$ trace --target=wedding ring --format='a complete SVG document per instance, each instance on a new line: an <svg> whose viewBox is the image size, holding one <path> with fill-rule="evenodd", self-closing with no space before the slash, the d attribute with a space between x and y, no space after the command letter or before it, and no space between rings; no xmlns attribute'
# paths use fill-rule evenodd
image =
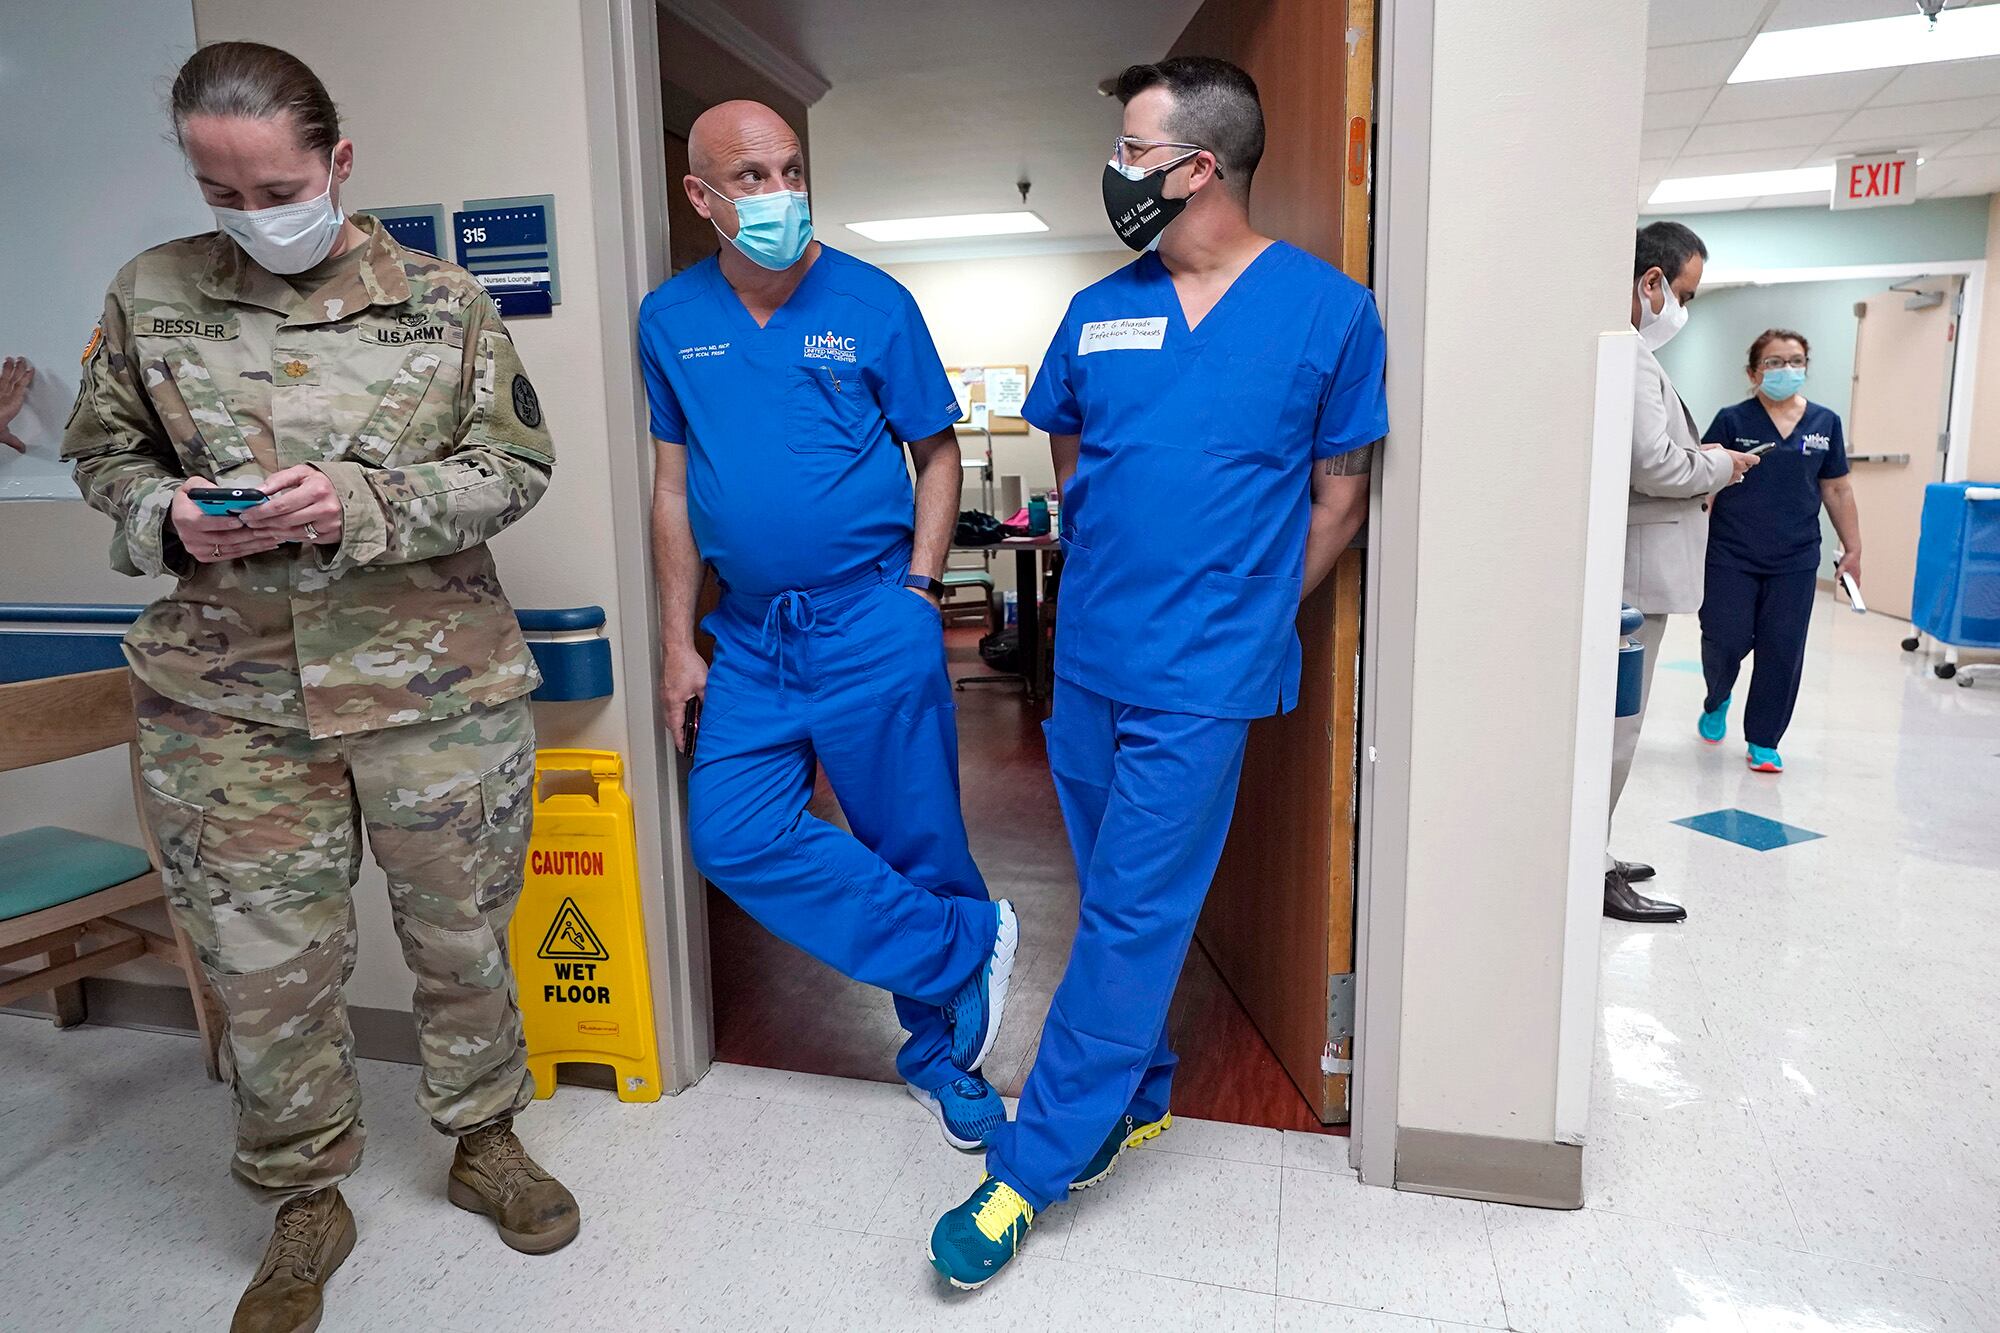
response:
<svg viewBox="0 0 2000 1333"><path fill-rule="evenodd" d="M313 524L309 523L304 526L304 533L310 541L316 544L319 540L319 536Z"/></svg>
<svg viewBox="0 0 2000 1333"><path fill-rule="evenodd" d="M222 550L219 544L213 547L212 558L221 558Z"/></svg>

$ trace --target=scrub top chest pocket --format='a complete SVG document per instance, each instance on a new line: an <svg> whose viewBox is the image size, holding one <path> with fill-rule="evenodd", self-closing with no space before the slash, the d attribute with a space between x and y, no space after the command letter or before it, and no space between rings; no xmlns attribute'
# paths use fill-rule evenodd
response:
<svg viewBox="0 0 2000 1333"><path fill-rule="evenodd" d="M786 442L794 453L856 454L864 447L880 412L856 364L813 363L788 365L785 376Z"/></svg>
<svg viewBox="0 0 2000 1333"><path fill-rule="evenodd" d="M1284 470L1304 461L1312 438L1321 386L1321 374L1309 364L1243 350L1221 358L1220 388L1207 394L1200 417L1203 427L1200 445L1205 451L1222 457Z"/></svg>

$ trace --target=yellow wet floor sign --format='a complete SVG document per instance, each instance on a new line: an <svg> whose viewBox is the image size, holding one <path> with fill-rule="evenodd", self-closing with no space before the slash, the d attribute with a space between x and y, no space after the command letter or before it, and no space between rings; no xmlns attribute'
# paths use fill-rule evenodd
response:
<svg viewBox="0 0 2000 1333"><path fill-rule="evenodd" d="M530 1069L539 1099L553 1095L559 1063L607 1064L613 1071L621 1101L654 1101L660 1096L660 1078L636 859L636 836L631 803L622 786L622 759L614 752L552 749L537 753L534 820L524 889L509 929L509 951L520 991ZM545 775L556 772L588 774L588 791L546 791Z"/></svg>

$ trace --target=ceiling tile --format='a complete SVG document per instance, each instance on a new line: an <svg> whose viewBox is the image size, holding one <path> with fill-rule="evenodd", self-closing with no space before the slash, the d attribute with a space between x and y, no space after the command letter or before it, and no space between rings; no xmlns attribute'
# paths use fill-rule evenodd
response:
<svg viewBox="0 0 2000 1333"><path fill-rule="evenodd" d="M1663 130L1647 130L1642 133L1640 151L1642 158L1672 158L1679 152L1689 133L1688 129L1676 128Z"/></svg>
<svg viewBox="0 0 2000 1333"><path fill-rule="evenodd" d="M1676 178L1694 176L1722 175L1754 171L1786 170L1805 165L1810 150L1801 148L1790 148L1738 153L1704 154L1684 154L1671 162L1669 174Z"/></svg>
<svg viewBox="0 0 2000 1333"><path fill-rule="evenodd" d="M1917 12L1913 0L1780 0L1770 18L1763 26L1764 31L1773 31L1901 16Z"/></svg>
<svg viewBox="0 0 2000 1333"><path fill-rule="evenodd" d="M1642 205L1641 213L1650 216L1676 216L1685 214L1736 211L1744 207L1744 201L1730 200L1677 203L1660 206Z"/></svg>
<svg viewBox="0 0 2000 1333"><path fill-rule="evenodd" d="M1989 157L1951 160L1943 165L1949 169L1940 177L1940 184L1933 190L1924 182L1920 182L1920 193L1925 197L1934 197L1985 194L2000 194L2000 155ZM1929 168L1924 173L1927 182Z"/></svg>
<svg viewBox="0 0 2000 1333"><path fill-rule="evenodd" d="M1706 118L1712 121L1737 121L1774 117L1854 111L1865 106L1894 76L1894 71L1864 71L1852 73L1729 85L1718 91Z"/></svg>
<svg viewBox="0 0 2000 1333"><path fill-rule="evenodd" d="M1685 153L1743 152L1755 149L1812 148L1841 130L1847 119L1845 114L1836 112L1823 115L1775 118L1720 124L1704 124L1693 130L1681 151Z"/></svg>
<svg viewBox="0 0 2000 1333"><path fill-rule="evenodd" d="M2000 57L1912 66L1900 70L1887 86L1875 96L1870 105L1898 105L1919 102L1977 97L2000 94Z"/></svg>
<svg viewBox="0 0 2000 1333"><path fill-rule="evenodd" d="M1765 6L1761 0L1664 0L1649 6L1649 45L1665 45L1750 36L1756 31Z"/></svg>
<svg viewBox="0 0 2000 1333"><path fill-rule="evenodd" d="M2000 128L1975 131L1950 143L1939 150L1934 160L1949 160L1962 157L1976 157L2000 153Z"/></svg>
<svg viewBox="0 0 2000 1333"><path fill-rule="evenodd" d="M1646 89L1650 92L1717 88L1725 82L1749 46L1748 37L1723 41L1652 47L1648 49Z"/></svg>
<svg viewBox="0 0 2000 1333"><path fill-rule="evenodd" d="M2000 119L2000 96L1902 106L1862 108L1839 128L1837 136L1841 141L1874 140L1881 147L1905 146L1918 143L1938 143L1946 135L1985 127Z"/></svg>
<svg viewBox="0 0 2000 1333"><path fill-rule="evenodd" d="M1712 89L1658 93L1649 93L1645 96L1643 125L1648 130L1690 127L1700 122L1715 95Z"/></svg>

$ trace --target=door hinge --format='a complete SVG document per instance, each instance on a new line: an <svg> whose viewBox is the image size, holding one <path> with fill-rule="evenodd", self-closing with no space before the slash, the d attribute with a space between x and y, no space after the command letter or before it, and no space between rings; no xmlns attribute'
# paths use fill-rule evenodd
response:
<svg viewBox="0 0 2000 1333"><path fill-rule="evenodd" d="M1327 1010L1328 1042L1337 1043L1354 1035L1355 1015L1355 975L1351 974L1331 974L1328 979Z"/></svg>

